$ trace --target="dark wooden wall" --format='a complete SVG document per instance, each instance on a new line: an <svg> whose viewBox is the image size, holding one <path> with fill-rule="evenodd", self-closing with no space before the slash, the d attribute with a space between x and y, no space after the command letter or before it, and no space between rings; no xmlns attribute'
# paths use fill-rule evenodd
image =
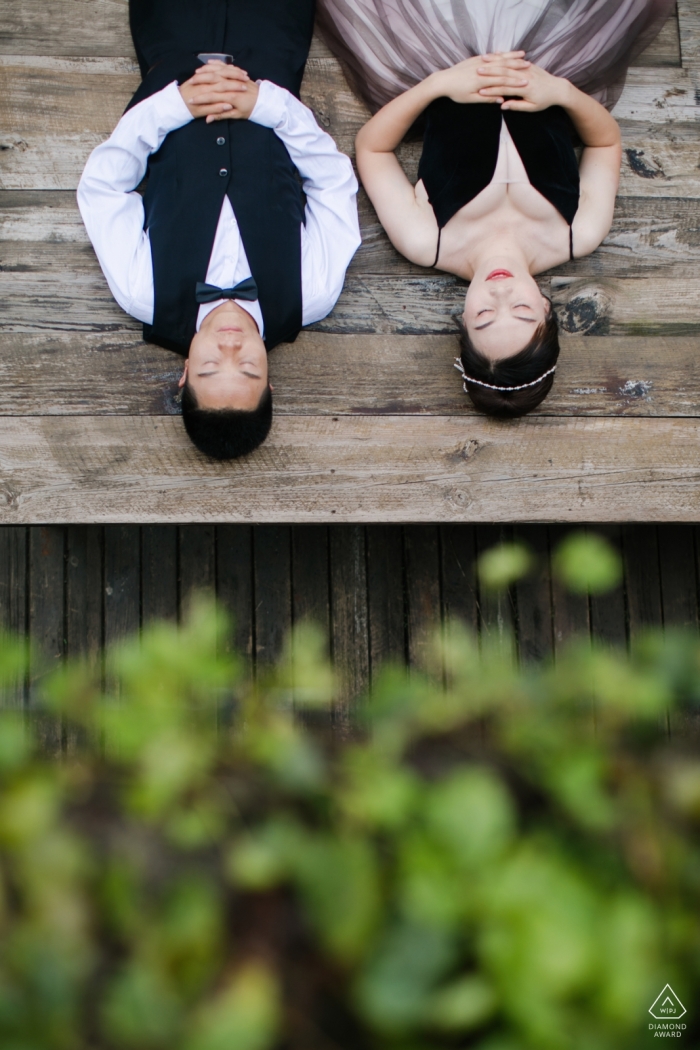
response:
<svg viewBox="0 0 700 1050"><path fill-rule="evenodd" d="M252 670L275 661L290 625L310 617L324 628L335 663L345 672L347 702L367 687L379 664L390 658L420 666L434 623L457 616L479 631L514 630L521 660L548 658L576 631L624 646L644 625L698 625L698 560L700 537L697 525L611 525L602 529L622 551L625 568L624 586L603 598L589 600L568 595L551 579L550 552L567 530L566 526L379 525L297 526L241 525L0 527L0 626L29 636L44 653L49 667L71 654L94 652L157 618L181 619L193 593L200 589L214 592L235 617L230 644L243 654ZM513 535L528 543L539 555L539 571L500 599L479 593L472 568L478 553ZM7 701L20 706L32 702L34 681L20 685Z"/></svg>

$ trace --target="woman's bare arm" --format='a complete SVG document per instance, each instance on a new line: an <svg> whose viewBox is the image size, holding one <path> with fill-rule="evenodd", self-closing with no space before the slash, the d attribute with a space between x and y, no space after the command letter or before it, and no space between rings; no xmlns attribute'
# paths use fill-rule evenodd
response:
<svg viewBox="0 0 700 1050"><path fill-rule="evenodd" d="M406 257L420 265L432 265L437 229L435 217L427 202L417 200L414 189L397 160L394 151L417 118L435 99L446 96L461 103L490 101L498 105L504 98L502 93L486 99L478 94L481 88L494 85L508 90L523 83L523 73L515 66L519 61L525 69L529 64L522 61L521 52L498 57L508 58L513 66L506 68L504 63L495 63L484 73L478 72L484 65L484 56L469 59L448 70L436 72L383 107L359 132L356 139L356 158L362 182L392 243Z"/></svg>

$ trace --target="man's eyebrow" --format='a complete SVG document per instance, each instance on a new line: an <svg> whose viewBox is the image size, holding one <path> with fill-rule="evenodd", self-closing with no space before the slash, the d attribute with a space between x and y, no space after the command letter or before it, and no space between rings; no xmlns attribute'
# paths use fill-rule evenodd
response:
<svg viewBox="0 0 700 1050"><path fill-rule="evenodd" d="M262 377L258 374L256 374L244 371L242 374L247 377L253 379L259 379Z"/></svg>
<svg viewBox="0 0 700 1050"><path fill-rule="evenodd" d="M217 369L214 371L197 373L198 378L207 377L219 374Z"/></svg>

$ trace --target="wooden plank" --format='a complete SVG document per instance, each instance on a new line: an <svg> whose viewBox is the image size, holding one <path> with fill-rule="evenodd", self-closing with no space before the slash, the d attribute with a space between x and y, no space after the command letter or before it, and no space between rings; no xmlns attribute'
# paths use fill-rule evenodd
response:
<svg viewBox="0 0 700 1050"><path fill-rule="evenodd" d="M637 197L622 196L618 198L612 229L601 247L592 255L566 263L556 269L558 275L578 275L595 274L616 276L653 271L667 264L700 262L700 247L697 242L697 204L694 200L665 195L661 197L644 195ZM34 250L27 246L38 243L88 245L88 239L72 191L8 191L0 194L0 240L15 242L15 248L4 248L27 265L27 253ZM409 262L393 248L368 203L360 211L363 230L363 244L351 262L350 273L354 275L380 273L427 275L430 271ZM661 160L652 154L642 156L637 153L633 158L639 170L651 172L646 178L667 180L656 165ZM636 179L645 178L638 173Z"/></svg>
<svg viewBox="0 0 700 1050"><path fill-rule="evenodd" d="M552 628L555 659L560 655L572 638L587 638L590 633L590 619L589 600L587 595L574 594L553 575L551 583L552 591ZM559 544L571 530L568 526L550 525L548 528L550 551L554 552Z"/></svg>
<svg viewBox="0 0 700 1050"><path fill-rule="evenodd" d="M367 595L369 630L370 669L373 683L382 667L389 662L401 664L407 660L406 627L406 616L404 591L403 529L397 525L369 525L366 531L367 553Z"/></svg>
<svg viewBox="0 0 700 1050"><path fill-rule="evenodd" d="M134 61L122 58L43 58L31 56L0 56L0 88L5 99L5 116L0 142L0 188L22 188L71 189L77 186L76 178L92 149L111 133L140 79ZM36 120L37 111L41 113L41 121Z"/></svg>
<svg viewBox="0 0 700 1050"><path fill-rule="evenodd" d="M35 658L30 669L28 707L33 710L39 705L42 682L62 661L65 651L65 618L64 595L65 573L65 530L57 525L29 529L29 636L35 649ZM40 714L34 716L34 722L42 748L52 754L58 754L62 749L63 725L60 718Z"/></svg>
<svg viewBox="0 0 700 1050"><path fill-rule="evenodd" d="M340 526L330 530L330 558L332 653L334 663L341 680L333 711L333 727L340 737L349 736L357 722L357 706L370 684L368 606L367 601L367 558L365 528L357 526Z"/></svg>
<svg viewBox="0 0 700 1050"><path fill-rule="evenodd" d="M665 628L670 626L697 629L698 623L698 596L695 566L696 556L694 537L694 527L689 524L672 523L657 527L663 620Z"/></svg>
<svg viewBox="0 0 700 1050"><path fill-rule="evenodd" d="M111 294L89 245L4 242L0 244L0 265L3 269L3 299L0 305L0 324L6 331L91 332L139 331L141 326L118 307ZM626 266L615 264L615 276L557 276L539 279L543 292L552 294L564 330L573 334L685 334L700 330L700 282L694 262L679 261L651 272L647 267L625 277ZM340 334L454 334L454 315L463 312L467 284L450 274L350 274L334 311L309 330Z"/></svg>
<svg viewBox="0 0 700 1050"><path fill-rule="evenodd" d="M433 637L441 622L440 548L438 527L431 525L414 525L404 527L404 536L408 661L412 667L425 669L431 665Z"/></svg>
<svg viewBox="0 0 700 1050"><path fill-rule="evenodd" d="M54 56L132 56L133 48L128 22L128 0L50 0L50 6L43 0L3 0L3 21L0 27L0 53ZM328 57L331 53L319 39L315 38L312 44L311 55Z"/></svg>
<svg viewBox="0 0 700 1050"><path fill-rule="evenodd" d="M246 678L252 674L254 659L253 562L253 531L250 525L217 525L217 598L232 617L232 630L226 641L226 651L233 651L241 658Z"/></svg>
<svg viewBox="0 0 700 1050"><path fill-rule="evenodd" d="M140 80L132 58L70 58L0 55L0 85L8 114L0 141L0 188L74 190L89 152L111 133ZM693 81L686 69L630 69L625 90L614 112L623 125L625 137L637 133L642 123L652 129L662 129L666 138L686 126L691 134L696 118ZM336 59L316 56L309 61L302 97L343 151L352 155L355 135L369 113L347 87ZM400 153L411 171L420 147L415 145ZM40 123L34 118L38 108L43 115Z"/></svg>
<svg viewBox="0 0 700 1050"><path fill-rule="evenodd" d="M681 58L678 17L675 11L667 20L659 34L655 39L635 61L635 66L654 67L681 66Z"/></svg>
<svg viewBox="0 0 700 1050"><path fill-rule="evenodd" d="M663 621L659 567L659 557L656 526L649 524L638 524L631 526L624 526L622 530L622 539L625 573L629 634L632 639L648 627L662 627Z"/></svg>
<svg viewBox="0 0 700 1050"><path fill-rule="evenodd" d="M600 279L552 278L552 297L562 329L571 334L625 335L684 334L700 331L700 279L690 275L673 278L666 269L664 276Z"/></svg>
<svg viewBox="0 0 700 1050"><path fill-rule="evenodd" d="M260 525L254 532L255 658L257 669L269 668L276 662L280 655L292 624L291 587L291 532L288 526L272 525ZM255 515L256 520L265 522L266 518Z"/></svg>
<svg viewBox="0 0 700 1050"><path fill-rule="evenodd" d="M681 60L684 68L689 71L696 81L700 75L700 11L696 0L678 0L677 4L678 12Z"/></svg>
<svg viewBox="0 0 700 1050"><path fill-rule="evenodd" d="M10 527L0 528L0 629L19 637L28 637L28 533L25 527ZM26 675L21 674L3 688L0 694L0 707L7 709L22 709L25 705L27 697Z"/></svg>
<svg viewBox="0 0 700 1050"><path fill-rule="evenodd" d="M698 477L700 421L676 419L582 419L528 418L505 424L497 420L454 417L281 417L264 446L250 457L226 463L207 461L191 445L179 421L169 418L60 417L0 419L0 468L6 500L0 508L1 524L147 522L313 522L582 521L694 521L700 516Z"/></svg>
<svg viewBox="0 0 700 1050"><path fill-rule="evenodd" d="M156 621L169 620L175 622L178 617L178 553L177 544L178 538L177 527L173 525L148 525L141 530L141 617L143 625Z"/></svg>
<svg viewBox="0 0 700 1050"><path fill-rule="evenodd" d="M292 528L292 612L294 624L306 621L316 624L330 641L330 624L329 539L327 526L306 526Z"/></svg>
<svg viewBox="0 0 700 1050"><path fill-rule="evenodd" d="M474 567L476 555L476 543L475 530L472 525L458 524L448 524L440 527L441 544L442 614L446 629L449 633L451 623L461 623L476 632L478 628L477 590Z"/></svg>
<svg viewBox="0 0 700 1050"><path fill-rule="evenodd" d="M39 55L104 55L119 56L132 53L132 45L128 24L128 0L51 0L50 5L43 0L4 0L2 24L0 28L0 52Z"/></svg>
<svg viewBox="0 0 700 1050"><path fill-rule="evenodd" d="M66 531L66 655L73 657L79 656L89 659L93 664L97 661L102 645L103 555L103 529L93 526L70 526Z"/></svg>
<svg viewBox="0 0 700 1050"><path fill-rule="evenodd" d="M304 332L294 344L281 347L269 357L276 416L360 414L477 415L462 389L452 363L459 350L457 336L345 335ZM4 391L0 416L93 415L169 415L180 411L175 399L181 360L167 351L143 343L138 333L0 333L0 379ZM567 416L700 416L700 361L698 336L612 337L563 336L556 380L551 394L537 411L538 415Z"/></svg>
<svg viewBox="0 0 700 1050"><path fill-rule="evenodd" d="M479 630L483 640L488 640L489 644L498 643L503 651L504 658L516 660L516 615L511 591L495 593L480 585L478 591ZM477 557L496 546L512 541L512 529L507 525L486 524L476 527L476 543Z"/></svg>
<svg viewBox="0 0 700 1050"><path fill-rule="evenodd" d="M3 23L0 29L0 53L57 56L132 56L133 48L128 23L128 0L51 0L49 19L45 0L5 0L3 8ZM676 66L680 64L680 50L677 18L674 13L669 19L659 35L637 60L635 65L649 67ZM312 46L312 56L327 56L331 54L317 38ZM691 7L692 0L684 6Z"/></svg>
<svg viewBox="0 0 700 1050"><path fill-rule="evenodd" d="M181 619L186 619L193 601L200 597L214 598L216 582L216 534L214 525L193 524L181 526L178 531L179 605Z"/></svg>
<svg viewBox="0 0 700 1050"><path fill-rule="evenodd" d="M140 625L140 591L141 571L140 530L135 524L109 525L104 531L104 644L108 647L138 632Z"/></svg>
<svg viewBox="0 0 700 1050"><path fill-rule="evenodd" d="M518 649L521 662L526 663L551 659L554 653L551 577L549 558L549 540L547 526L538 524L517 526L513 534L514 541L523 543L536 557L536 568L529 576L518 582L514 589L517 612Z"/></svg>
<svg viewBox="0 0 700 1050"><path fill-rule="evenodd" d="M591 636L597 643L622 648L627 644L627 616L624 587L620 586L602 595L590 595ZM622 539L620 525L599 525L596 530L600 533L621 552ZM643 520L645 516L641 513L637 520Z"/></svg>

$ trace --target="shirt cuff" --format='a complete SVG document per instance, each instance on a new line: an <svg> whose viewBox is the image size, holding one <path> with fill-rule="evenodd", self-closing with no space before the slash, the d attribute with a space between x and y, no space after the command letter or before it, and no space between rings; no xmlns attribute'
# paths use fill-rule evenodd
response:
<svg viewBox="0 0 700 1050"><path fill-rule="evenodd" d="M144 100L143 104L150 101L155 107L159 128L167 133L176 130L190 122L194 119L181 95L177 81L173 81L160 91Z"/></svg>
<svg viewBox="0 0 700 1050"><path fill-rule="evenodd" d="M288 101L291 96L287 90L267 80L260 80L259 85L259 92L256 104L249 118L253 122L273 129L279 127L284 121L287 111Z"/></svg>

